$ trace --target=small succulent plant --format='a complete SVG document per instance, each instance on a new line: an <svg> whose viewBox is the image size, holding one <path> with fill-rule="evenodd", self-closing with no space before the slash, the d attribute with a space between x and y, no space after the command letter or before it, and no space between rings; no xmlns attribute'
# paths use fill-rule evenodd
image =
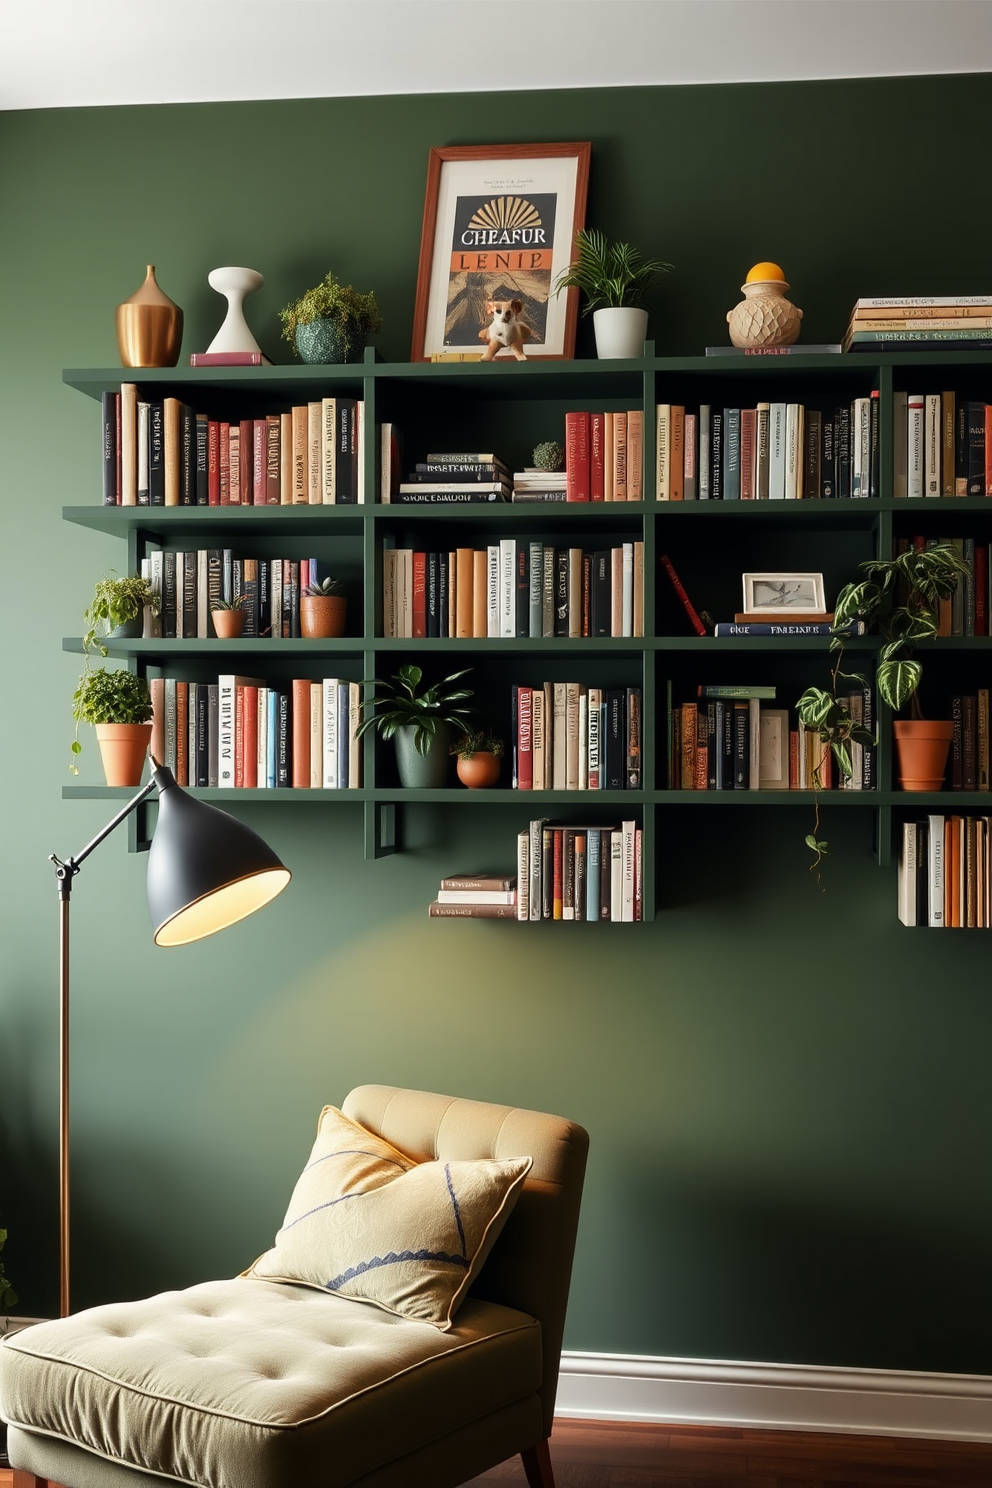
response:
<svg viewBox="0 0 992 1488"><path fill-rule="evenodd" d="M342 584L340 580L328 578L309 585L303 590L306 597L329 597L340 591Z"/></svg>
<svg viewBox="0 0 992 1488"><path fill-rule="evenodd" d="M533 452L533 459L535 468L542 471L555 472L563 468L565 460L565 449L555 441L545 441L536 446Z"/></svg>
<svg viewBox="0 0 992 1488"><path fill-rule="evenodd" d="M231 611L240 611L245 607L248 598L247 594L243 593L228 599L219 599L214 601L211 606L212 610Z"/></svg>
<svg viewBox="0 0 992 1488"><path fill-rule="evenodd" d="M475 731L466 730L450 745L449 754L466 759L470 759L479 753L490 753L499 759L503 756L505 748L503 740L487 727Z"/></svg>

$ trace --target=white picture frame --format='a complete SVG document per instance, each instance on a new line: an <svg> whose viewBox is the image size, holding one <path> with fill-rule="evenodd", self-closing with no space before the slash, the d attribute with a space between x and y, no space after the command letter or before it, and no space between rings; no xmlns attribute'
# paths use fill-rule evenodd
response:
<svg viewBox="0 0 992 1488"><path fill-rule="evenodd" d="M759 718L759 788L763 790L787 790L790 786L790 727L788 710L761 707Z"/></svg>
<svg viewBox="0 0 992 1488"><path fill-rule="evenodd" d="M784 616L826 612L823 573L791 571L743 573L743 611L747 614L780 613Z"/></svg>

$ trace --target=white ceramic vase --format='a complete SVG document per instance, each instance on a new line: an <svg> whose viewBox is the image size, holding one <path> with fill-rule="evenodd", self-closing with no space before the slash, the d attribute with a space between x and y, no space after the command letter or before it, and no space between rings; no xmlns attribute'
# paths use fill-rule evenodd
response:
<svg viewBox="0 0 992 1488"><path fill-rule="evenodd" d="M603 359L622 359L640 358L643 354L648 322L648 312L644 309L625 307L599 309L593 312L594 329L598 358Z"/></svg>
<svg viewBox="0 0 992 1488"><path fill-rule="evenodd" d="M261 351L245 320L243 308L244 298L261 287L265 280L260 273L250 268L229 266L215 269L208 276L209 286L228 299L228 309L221 327L207 349L209 353L244 353Z"/></svg>

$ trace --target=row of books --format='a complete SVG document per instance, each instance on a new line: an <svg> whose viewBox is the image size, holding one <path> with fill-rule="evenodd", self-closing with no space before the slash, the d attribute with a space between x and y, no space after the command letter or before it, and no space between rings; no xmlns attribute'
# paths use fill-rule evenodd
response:
<svg viewBox="0 0 992 1488"><path fill-rule="evenodd" d="M990 772L989 703L989 689L980 688L973 694L954 694L951 699L951 717L953 728L947 783L953 791L986 791L992 788Z"/></svg>
<svg viewBox="0 0 992 1488"><path fill-rule="evenodd" d="M990 928L992 924L992 862L990 858L990 817L931 814L915 821L904 821L898 873L898 917L905 926L933 928Z"/></svg>
<svg viewBox="0 0 992 1488"><path fill-rule="evenodd" d="M642 696L640 687L605 689L576 682L545 682L542 687L514 686L511 691L511 737L513 741L513 788L521 790L606 790L640 789L642 785Z"/></svg>
<svg viewBox="0 0 992 1488"><path fill-rule="evenodd" d="M541 542L510 538L477 550L470 548L433 552L401 548L383 550L382 625L385 638L535 638L599 636L638 637L644 634L643 542L636 541L589 553L577 548L555 548Z"/></svg>
<svg viewBox="0 0 992 1488"><path fill-rule="evenodd" d="M942 637L987 636L990 632L989 617L992 612L992 575L990 571L988 543L961 536L935 538L916 535L910 538L898 537L895 545L897 554L911 547L921 551L939 544L953 546L968 567L968 573L962 574L952 597L938 601L938 635Z"/></svg>
<svg viewBox="0 0 992 1488"><path fill-rule="evenodd" d="M178 785L199 787L344 789L361 786L361 745L356 736L361 710L361 684L337 679L297 679L271 686L262 679L225 673L212 684L157 677L149 682L154 712L151 753L174 771Z"/></svg>
<svg viewBox="0 0 992 1488"><path fill-rule="evenodd" d="M845 351L857 352L904 351L938 349L992 350L992 296L933 296L910 298L862 298L855 303L842 344Z"/></svg>
<svg viewBox="0 0 992 1488"><path fill-rule="evenodd" d="M565 455L566 499L571 502L622 502L643 500L643 410L635 410L610 412L568 411L565 416Z"/></svg>
<svg viewBox="0 0 992 1488"><path fill-rule="evenodd" d="M327 565L318 559L242 558L230 549L201 549L197 550L155 550L141 560L141 573L159 599L159 614L154 614L152 605L145 608L144 636L180 639L203 639L215 636L211 610L219 602L243 599L244 637L300 638L300 596L328 575Z"/></svg>
<svg viewBox="0 0 992 1488"><path fill-rule="evenodd" d="M761 402L751 409L701 404L696 412L668 402L656 406L656 494L658 501L865 498L879 496L879 394L875 390L870 397L857 397L849 405L815 408L796 403Z"/></svg>
<svg viewBox="0 0 992 1488"><path fill-rule="evenodd" d="M764 699L774 700L776 689L770 685L745 686L716 684L698 686L696 698L668 708L668 788L676 790L800 790L819 789L871 790L876 788L875 748L851 742L852 776L845 777L815 731L791 727L789 710L761 705ZM852 690L846 701L852 720L873 731L875 710L872 688Z"/></svg>
<svg viewBox="0 0 992 1488"><path fill-rule="evenodd" d="M364 501L363 401L349 398L327 398L291 408L289 412L239 420L217 420L176 398L143 399L138 384L123 383L120 391L102 395L103 503L109 506L354 504Z"/></svg>
<svg viewBox="0 0 992 1488"><path fill-rule="evenodd" d="M597 921L632 922L642 919L642 831L632 819L613 826L556 823L536 818L517 836L517 889L516 918L525 921Z"/></svg>
<svg viewBox="0 0 992 1488"><path fill-rule="evenodd" d="M992 408L982 400L962 399L952 391L937 393L913 393L893 392L893 495L902 498L992 496L992 436Z"/></svg>

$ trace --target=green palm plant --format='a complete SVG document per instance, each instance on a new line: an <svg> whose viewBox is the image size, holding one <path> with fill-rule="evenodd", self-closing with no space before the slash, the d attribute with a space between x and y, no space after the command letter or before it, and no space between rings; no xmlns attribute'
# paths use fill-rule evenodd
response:
<svg viewBox="0 0 992 1488"><path fill-rule="evenodd" d="M575 233L574 242L579 254L578 259L561 271L555 282L553 291L556 295L566 288L578 288L585 297L584 314L600 308L641 307L647 291L657 277L672 271L673 265L661 260L646 260L638 249L627 243L609 243L600 229L580 229Z"/></svg>
<svg viewBox="0 0 992 1488"><path fill-rule="evenodd" d="M416 665L403 665L391 680L369 679L362 684L370 690L362 706L368 713L356 732L357 738L374 726L384 739L390 739L402 728L415 727L414 745L420 754L426 757L441 728L447 726L464 733L476 710L459 705L473 694L471 690L456 685L472 668L463 669L419 691L424 674Z"/></svg>

